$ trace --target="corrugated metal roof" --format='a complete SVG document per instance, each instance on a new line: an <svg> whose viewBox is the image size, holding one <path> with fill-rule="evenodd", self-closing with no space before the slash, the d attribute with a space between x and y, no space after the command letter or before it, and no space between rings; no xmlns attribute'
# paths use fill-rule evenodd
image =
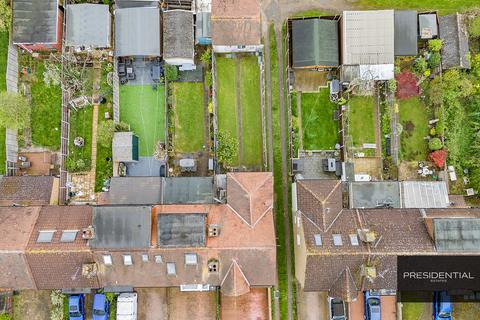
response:
<svg viewBox="0 0 480 320"><path fill-rule="evenodd" d="M200 204L213 203L213 177L165 177L163 189L164 191L164 204Z"/></svg>
<svg viewBox="0 0 480 320"><path fill-rule="evenodd" d="M90 4L76 4L72 5L68 5L66 9L66 44L72 46L89 46L106 48L110 46L111 22L111 17L108 5Z"/></svg>
<svg viewBox="0 0 480 320"><path fill-rule="evenodd" d="M292 33L293 67L312 67L317 66L336 67L339 63L338 23L336 20L331 20L315 18L316 19L296 20L292 20Z"/></svg>
<svg viewBox="0 0 480 320"><path fill-rule="evenodd" d="M160 214L157 219L158 237L158 245L161 247L198 247L205 246L206 238L206 214L202 213L203 214Z"/></svg>
<svg viewBox="0 0 480 320"><path fill-rule="evenodd" d="M449 201L447 188L445 181L402 181L403 201L403 208L445 208L449 206Z"/></svg>
<svg viewBox="0 0 480 320"><path fill-rule="evenodd" d="M406 10L402 11L395 11L394 15L395 27L395 40L394 44L396 56L416 56L418 52L417 40L418 38L418 33L417 12L413 10Z"/></svg>
<svg viewBox="0 0 480 320"><path fill-rule="evenodd" d="M371 11L344 11L342 19L342 44L343 48L342 55L343 64L349 65L364 64L394 64L394 10L373 10Z"/></svg>
<svg viewBox="0 0 480 320"><path fill-rule="evenodd" d="M433 219L434 227L435 243L438 251L480 251L480 219L450 218L441 218L437 219Z"/></svg>
<svg viewBox="0 0 480 320"><path fill-rule="evenodd" d="M468 33L466 23L463 15L456 14L445 16L439 16L439 22L440 36L443 41L442 51L441 49L442 57L442 67L446 69L458 67L470 69L470 60L468 59L469 51Z"/></svg>
<svg viewBox="0 0 480 320"><path fill-rule="evenodd" d="M151 7L139 7L137 8L124 8L115 10L115 52L116 56L160 56L160 13L159 8Z"/></svg>
<svg viewBox="0 0 480 320"><path fill-rule="evenodd" d="M13 3L13 43L17 44L52 43L57 43L57 30L58 4L57 0L43 0L39 1L25 0L15 0Z"/></svg>
<svg viewBox="0 0 480 320"><path fill-rule="evenodd" d="M150 247L151 228L151 206L124 206L120 207L112 206L103 206L101 207L94 207L93 216L93 225L95 232L95 238L90 241L90 246L94 248L107 248L117 249L124 248L146 248Z"/></svg>

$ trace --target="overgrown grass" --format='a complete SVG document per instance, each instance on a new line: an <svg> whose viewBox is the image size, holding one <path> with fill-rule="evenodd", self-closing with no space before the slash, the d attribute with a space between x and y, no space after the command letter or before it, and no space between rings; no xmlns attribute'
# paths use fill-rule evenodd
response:
<svg viewBox="0 0 480 320"><path fill-rule="evenodd" d="M240 97L242 113L242 132L243 154L242 165L251 166L262 166L262 150L263 146L262 133L262 119L260 95L260 71L256 55L247 57L242 57L240 61Z"/></svg>
<svg viewBox="0 0 480 320"><path fill-rule="evenodd" d="M0 128L0 175L5 175L6 171L6 129L4 128Z"/></svg>
<svg viewBox="0 0 480 320"><path fill-rule="evenodd" d="M429 134L428 119L428 111L425 106L420 100L419 98L411 98L409 99L400 101L400 121L403 127L403 131L401 135L401 153L404 160L411 161L419 161L427 159L428 149L428 142L423 138Z"/></svg>
<svg viewBox="0 0 480 320"><path fill-rule="evenodd" d="M176 152L185 153L191 153L200 151L204 143L205 116L204 111L204 102L203 87L202 83L182 82L178 82L173 85L173 100L175 116L175 124L174 147Z"/></svg>
<svg viewBox="0 0 480 320"><path fill-rule="evenodd" d="M5 91L6 89L6 73L7 67L8 49L9 37L8 32L0 32L0 91Z"/></svg>
<svg viewBox="0 0 480 320"><path fill-rule="evenodd" d="M91 167L92 135L92 134L93 105L76 111L72 110L70 114L69 152L68 165L68 171L73 172L88 171ZM84 143L83 147L76 147L73 140L77 137L81 137L84 139ZM84 163L83 167L79 162Z"/></svg>
<svg viewBox="0 0 480 320"><path fill-rule="evenodd" d="M139 138L139 155L147 157L153 156L156 144L160 141L165 141L165 96L164 86L158 86L156 90L153 90L151 85L122 85L120 88L120 121L130 124L131 129Z"/></svg>
<svg viewBox="0 0 480 320"><path fill-rule="evenodd" d="M32 108L31 117L31 126L32 142L34 145L47 147L53 150L58 150L60 147L61 123L61 101L62 95L60 86L48 86L44 83L43 78L44 65L43 62L38 62L33 68L35 69L34 79L31 85Z"/></svg>
<svg viewBox="0 0 480 320"><path fill-rule="evenodd" d="M321 89L319 93L303 93L301 96L303 148L306 150L334 150L336 142L338 144L338 122L333 119L334 110L336 109L336 105L330 102L328 89Z"/></svg>
<svg viewBox="0 0 480 320"><path fill-rule="evenodd" d="M374 100L372 96L354 96L350 98L349 105L349 135L351 135L353 140L353 145L358 148L362 147L364 143L375 143L375 127Z"/></svg>
<svg viewBox="0 0 480 320"><path fill-rule="evenodd" d="M95 185L95 192L101 192L105 180L110 178L113 174L112 149L111 145L109 146L104 146L97 142L96 172ZM113 112L112 108L110 104L99 105L99 112L98 123L105 121L114 121L112 120L105 120L105 113L109 111L110 117L113 117Z"/></svg>
<svg viewBox="0 0 480 320"><path fill-rule="evenodd" d="M368 9L406 9L429 10L438 10L442 14L447 14L457 12L462 12L475 7L480 7L478 0L424 0L420 1L398 0L359 0L357 4L359 8Z"/></svg>
<svg viewBox="0 0 480 320"><path fill-rule="evenodd" d="M308 10L296 13L289 17L292 18L302 18L313 17L326 16L333 15L336 13L321 11L322 10L312 9L313 10Z"/></svg>

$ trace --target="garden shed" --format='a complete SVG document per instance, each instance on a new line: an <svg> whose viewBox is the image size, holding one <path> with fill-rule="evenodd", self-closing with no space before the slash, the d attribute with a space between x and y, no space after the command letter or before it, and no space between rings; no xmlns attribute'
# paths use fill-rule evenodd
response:
<svg viewBox="0 0 480 320"><path fill-rule="evenodd" d="M192 11L182 10L168 10L163 13L163 17L164 21L163 26L163 57L166 63L173 65L177 65L194 64L194 38L193 15Z"/></svg>
<svg viewBox="0 0 480 320"><path fill-rule="evenodd" d="M317 18L312 19L292 20L291 32L292 36L292 66L296 68L338 67L339 63L339 50L338 27L338 21Z"/></svg>
<svg viewBox="0 0 480 320"><path fill-rule="evenodd" d="M439 21L440 37L443 41L443 45L441 50L442 58L442 69L458 68L469 69L470 67L469 52L468 31L464 15L463 15L457 13L446 16L440 16Z"/></svg>
<svg viewBox="0 0 480 320"><path fill-rule="evenodd" d="M438 31L437 14L435 13L426 13L424 14L419 14L418 16L419 30L419 35L421 39L432 39L438 37Z"/></svg>
<svg viewBox="0 0 480 320"><path fill-rule="evenodd" d="M160 56L160 45L161 41L160 28L160 12L158 8L154 7L135 7L133 8L124 8L115 10L115 54L117 57L130 56Z"/></svg>
<svg viewBox="0 0 480 320"><path fill-rule="evenodd" d="M403 199L403 208L447 208L450 204L447 187L445 181L403 181L401 184L402 195Z"/></svg>
<svg viewBox="0 0 480 320"><path fill-rule="evenodd" d="M108 48L111 44L110 33L111 35L111 17L108 5L92 4L85 3L83 4L76 4L68 5L66 9L66 45L78 47L82 46L98 48Z"/></svg>
<svg viewBox="0 0 480 320"><path fill-rule="evenodd" d="M418 31L417 12L413 10L403 10L399 11L395 11L394 15L395 27L395 36L394 40L395 56L416 56L418 53L417 38L418 40Z"/></svg>
<svg viewBox="0 0 480 320"><path fill-rule="evenodd" d="M133 162L139 160L139 138L131 132L116 132L114 135L112 145L112 157L114 162Z"/></svg>

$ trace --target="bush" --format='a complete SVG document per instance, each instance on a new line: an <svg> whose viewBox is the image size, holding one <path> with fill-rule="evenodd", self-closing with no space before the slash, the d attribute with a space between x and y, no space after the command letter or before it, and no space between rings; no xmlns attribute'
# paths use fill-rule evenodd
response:
<svg viewBox="0 0 480 320"><path fill-rule="evenodd" d="M0 320L11 320L11 318L9 314L1 314L0 316Z"/></svg>
<svg viewBox="0 0 480 320"><path fill-rule="evenodd" d="M105 121L99 122L97 130L97 141L101 146L106 147L110 147L112 143L114 132L124 132L129 131L129 125L123 122L116 123L112 120Z"/></svg>
<svg viewBox="0 0 480 320"><path fill-rule="evenodd" d="M442 143L440 139L436 137L431 139L430 140L428 145L430 150L434 151L439 150L442 148Z"/></svg>
<svg viewBox="0 0 480 320"><path fill-rule="evenodd" d="M218 142L217 153L218 160L223 166L229 167L233 165L236 160L238 156L238 140L231 136L228 132L224 131L219 131L218 135L217 144Z"/></svg>
<svg viewBox="0 0 480 320"><path fill-rule="evenodd" d="M443 43L441 39L433 39L428 41L428 47L431 51L435 52L439 52L441 50Z"/></svg>
<svg viewBox="0 0 480 320"><path fill-rule="evenodd" d="M470 36L476 38L480 37L480 16L479 16L472 19L469 24L469 32Z"/></svg>
<svg viewBox="0 0 480 320"><path fill-rule="evenodd" d="M434 163L434 165L438 168L442 169L444 166L446 161L447 155L447 151L443 149L442 150L438 150L433 152L429 154L429 160Z"/></svg>
<svg viewBox="0 0 480 320"><path fill-rule="evenodd" d="M428 60L428 66L432 69L437 68L440 64L441 60L441 56L439 52L433 52Z"/></svg>
<svg viewBox="0 0 480 320"><path fill-rule="evenodd" d="M211 54L211 50L209 47L207 50L202 53L200 60L207 66L209 66L211 62L212 55Z"/></svg>
<svg viewBox="0 0 480 320"><path fill-rule="evenodd" d="M165 77L167 81L176 81L178 78L178 70L176 66L172 65L165 65L165 69L164 71Z"/></svg>
<svg viewBox="0 0 480 320"><path fill-rule="evenodd" d="M430 130L430 136L432 136L432 137L436 135L436 130L433 126Z"/></svg>
<svg viewBox="0 0 480 320"><path fill-rule="evenodd" d="M389 81L388 79L387 86L390 91L395 93L397 89L397 81L394 79L390 79Z"/></svg>
<svg viewBox="0 0 480 320"><path fill-rule="evenodd" d="M422 74L427 70L428 66L428 64L424 57L421 56L416 59L414 64L413 67L413 71L417 74L421 75Z"/></svg>

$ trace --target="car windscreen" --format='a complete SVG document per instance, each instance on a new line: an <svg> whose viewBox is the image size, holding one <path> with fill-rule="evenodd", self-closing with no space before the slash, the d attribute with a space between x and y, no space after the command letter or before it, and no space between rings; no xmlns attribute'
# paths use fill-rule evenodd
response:
<svg viewBox="0 0 480 320"><path fill-rule="evenodd" d="M346 315L344 313L344 307L342 302L334 301L332 303L332 315L335 317L342 316Z"/></svg>
<svg viewBox="0 0 480 320"><path fill-rule="evenodd" d="M93 312L94 315L102 316L105 315L105 311L103 310L94 309Z"/></svg>
<svg viewBox="0 0 480 320"><path fill-rule="evenodd" d="M368 304L373 306L380 305L380 300L377 298L369 298L368 300Z"/></svg>
<svg viewBox="0 0 480 320"><path fill-rule="evenodd" d="M451 314L448 312L440 312L438 316L441 318L451 318Z"/></svg>
<svg viewBox="0 0 480 320"><path fill-rule="evenodd" d="M77 311L75 312L70 311L69 314L70 317L80 317L81 315L81 313Z"/></svg>

